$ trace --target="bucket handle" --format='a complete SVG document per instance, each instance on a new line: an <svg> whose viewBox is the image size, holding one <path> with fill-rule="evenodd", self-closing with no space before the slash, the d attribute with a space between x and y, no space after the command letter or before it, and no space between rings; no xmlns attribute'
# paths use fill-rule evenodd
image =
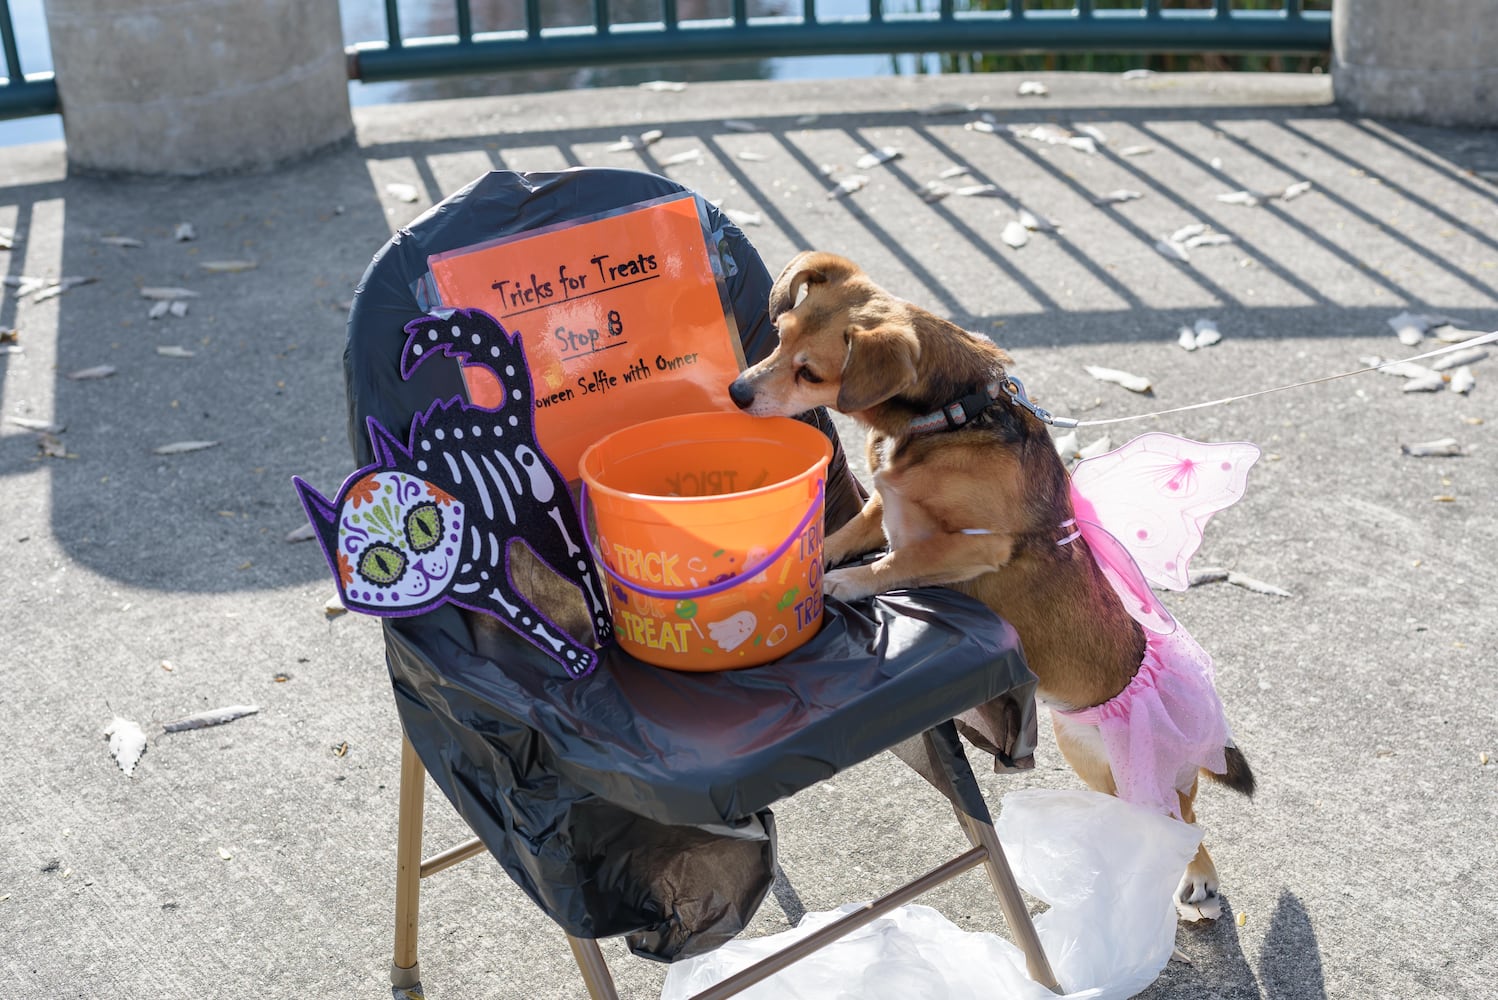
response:
<svg viewBox="0 0 1498 1000"><path fill-rule="evenodd" d="M813 499L806 513L787 538L759 563L729 578L698 588L683 590L664 590L641 585L622 576L610 566L595 546L588 529L588 492L586 482L582 482L579 497L580 517L584 542L597 563L612 580L631 590L650 597L668 600L694 599L711 596L732 588L762 573L779 559L810 525L825 498L825 479L819 479Z"/></svg>

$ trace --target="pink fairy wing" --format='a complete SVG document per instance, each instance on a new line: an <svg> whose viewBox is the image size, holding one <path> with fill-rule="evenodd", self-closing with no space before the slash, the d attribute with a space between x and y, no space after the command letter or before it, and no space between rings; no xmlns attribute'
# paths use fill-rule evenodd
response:
<svg viewBox="0 0 1498 1000"><path fill-rule="evenodd" d="M1101 526L1123 546L1149 582L1168 589L1185 590L1189 586L1188 563L1201 544L1203 527L1213 514L1230 506L1244 493L1248 471L1261 454L1256 446L1247 442L1203 443L1152 431L1111 452L1082 462L1072 472L1072 497L1079 524L1087 520Z"/></svg>
<svg viewBox="0 0 1498 1000"><path fill-rule="evenodd" d="M1128 551L1121 542L1094 521L1086 519L1079 508L1077 525L1097 564L1122 601L1126 610L1144 628L1162 635L1169 635L1177 629L1177 623L1156 597ZM1074 502L1079 499L1074 492Z"/></svg>

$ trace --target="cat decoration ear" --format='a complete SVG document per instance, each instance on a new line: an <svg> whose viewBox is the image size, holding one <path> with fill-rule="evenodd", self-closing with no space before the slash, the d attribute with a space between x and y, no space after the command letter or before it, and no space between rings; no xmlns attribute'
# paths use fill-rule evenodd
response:
<svg viewBox="0 0 1498 1000"><path fill-rule="evenodd" d="M480 310L468 309L453 309L450 314L424 316L405 325L407 340L401 355L400 372L403 379L409 379L418 367L429 357L440 354L455 358L462 364L477 363L492 366L496 358L506 356L511 350L512 340L503 326L490 315Z"/></svg>
<svg viewBox="0 0 1498 1000"><path fill-rule="evenodd" d="M319 543L335 577L339 579L341 588L341 577L337 563L338 537L337 508L333 501L327 499L308 483L298 477L293 476L292 481L310 524L316 533Z"/></svg>
<svg viewBox="0 0 1498 1000"><path fill-rule="evenodd" d="M376 463L381 468L397 468L399 463L399 455L409 458L410 453L404 444L371 416L366 422Z"/></svg>

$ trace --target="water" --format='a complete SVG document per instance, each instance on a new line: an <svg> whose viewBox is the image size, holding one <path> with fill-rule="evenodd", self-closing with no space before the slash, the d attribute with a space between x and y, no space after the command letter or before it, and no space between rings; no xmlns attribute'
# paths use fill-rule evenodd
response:
<svg viewBox="0 0 1498 1000"><path fill-rule="evenodd" d="M659 77L693 82L736 79L830 79L877 76L936 69L930 56L847 55L776 59L559 70L480 77L349 85L351 104L361 106L430 99L634 84ZM52 69L42 0L11 0L10 4L23 70L28 74ZM454 32L451 0L400 0L402 30L405 37ZM383 4L375 0L340 0L345 44L385 38ZM62 139L61 116L47 115L0 122L0 147ZM475 31L521 27L522 0L471 0ZM542 6L548 13L548 26L590 22L591 3L586 0L551 0ZM681 18L729 16L730 0L679 0ZM868 0L818 0L818 17L866 16ZM658 10L658 3L641 0L613 0L611 11L616 22L626 20L633 10ZM799 8L799 4L762 0L749 6L752 14Z"/></svg>

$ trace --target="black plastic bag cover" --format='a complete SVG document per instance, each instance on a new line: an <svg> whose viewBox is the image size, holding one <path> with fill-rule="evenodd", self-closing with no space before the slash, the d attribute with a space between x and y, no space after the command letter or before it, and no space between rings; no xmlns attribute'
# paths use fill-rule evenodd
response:
<svg viewBox="0 0 1498 1000"><path fill-rule="evenodd" d="M1035 747L1034 684L1012 629L983 606L953 591L924 588L848 605L829 599L824 627L812 641L774 664L740 671L694 674L652 668L610 646L590 677L568 680L530 643L491 630L475 633L466 614L448 606L419 617L383 620L387 657L401 720L428 773L513 879L547 915L576 937L626 935L637 954L668 960L708 951L742 931L769 889L775 868L772 803L978 705L1005 721L998 748L1004 761L1027 757ZM417 410L462 391L457 366L430 363L403 382L397 367L406 323L424 314L414 290L429 255L686 190L665 178L633 171L583 169L544 174L491 171L399 232L377 254L356 291L345 358L351 438L359 465L373 459L363 426L371 415L391 429L406 428ZM772 279L741 231L709 206L704 208L726 271L736 320L750 361L773 350L776 335L764 312ZM859 509L862 495L837 445L826 492L829 529ZM808 416L837 440L826 414Z"/></svg>

